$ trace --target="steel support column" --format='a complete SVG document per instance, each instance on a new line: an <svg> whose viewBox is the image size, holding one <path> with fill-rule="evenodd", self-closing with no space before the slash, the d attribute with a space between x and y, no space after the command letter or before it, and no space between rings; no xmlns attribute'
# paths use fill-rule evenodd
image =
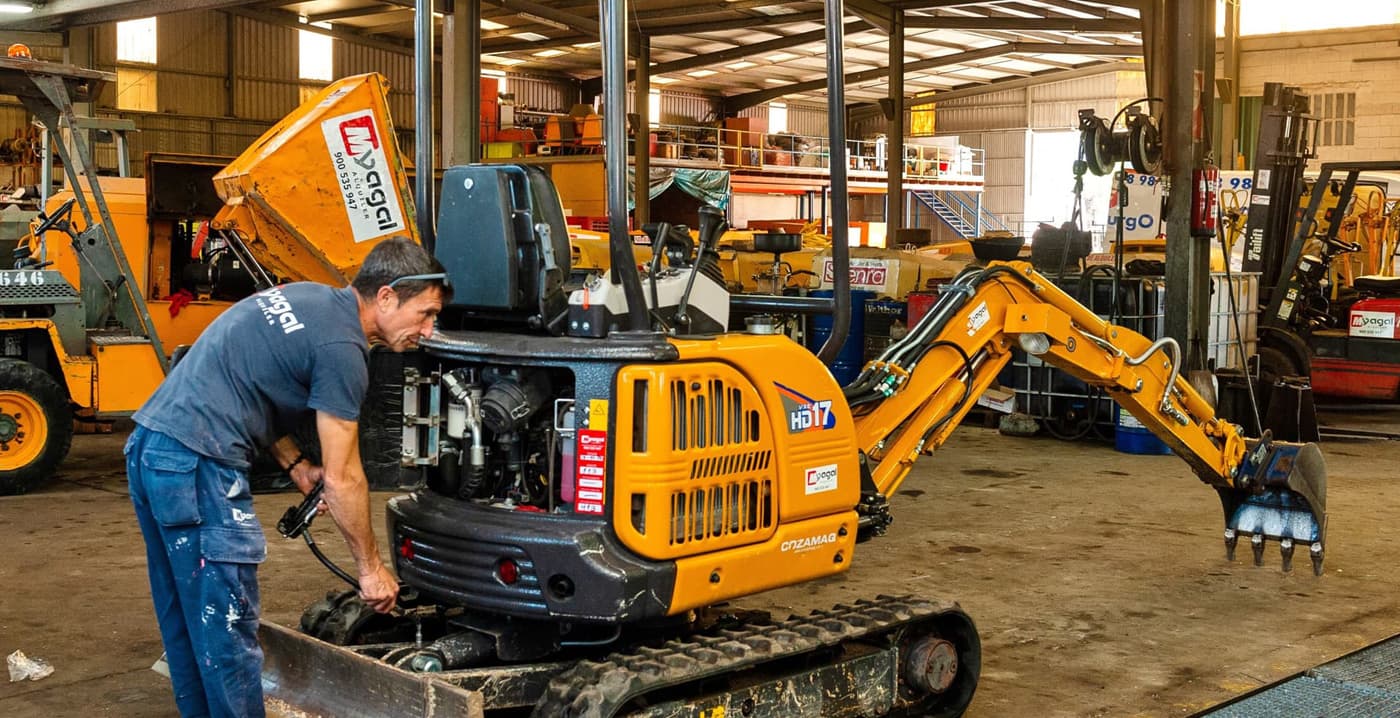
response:
<svg viewBox="0 0 1400 718"><path fill-rule="evenodd" d="M639 33L637 40L637 52L635 65L634 108L638 120L634 129L634 208L633 212L634 226L638 228L650 221L649 196L650 83L650 36Z"/></svg>
<svg viewBox="0 0 1400 718"><path fill-rule="evenodd" d="M481 156L481 99L478 79L481 75L479 22L481 15L480 0L455 0L452 10L443 20L442 74L442 147L443 165L450 166L478 162Z"/></svg>
<svg viewBox="0 0 1400 718"><path fill-rule="evenodd" d="M886 210L887 236L892 241L898 228L903 226L905 197L903 184L904 164L904 139L906 134L904 102L904 39L905 17L903 10L894 9L889 38L888 123L886 148L887 194Z"/></svg>
<svg viewBox="0 0 1400 718"><path fill-rule="evenodd" d="M1222 108L1220 147L1217 152L1221 169L1239 169L1236 159L1241 153L1238 136L1241 49L1239 31L1240 8L1238 2L1230 1L1224 4L1223 77L1225 81L1220 88Z"/></svg>
<svg viewBox="0 0 1400 718"><path fill-rule="evenodd" d="M1169 189L1166 210L1166 289L1171 308L1165 315L1166 334L1180 342L1188 368L1202 368L1207 354L1210 281L1209 255L1213 238L1194 238L1191 233L1192 175L1208 156L1212 97L1205 79L1214 77L1214 0L1180 0L1166 3L1165 12L1152 14L1161 21L1152 34L1155 42L1162 43L1164 66L1156 68L1151 82L1154 89L1166 85L1164 122L1164 160Z"/></svg>
<svg viewBox="0 0 1400 718"><path fill-rule="evenodd" d="M435 246L434 167L433 71L435 62L432 0L415 0L415 39L414 48L415 72L415 217L421 243L431 252Z"/></svg>

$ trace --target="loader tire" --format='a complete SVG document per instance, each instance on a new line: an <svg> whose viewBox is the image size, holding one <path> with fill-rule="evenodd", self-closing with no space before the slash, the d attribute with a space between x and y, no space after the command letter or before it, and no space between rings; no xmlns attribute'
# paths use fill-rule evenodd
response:
<svg viewBox="0 0 1400 718"><path fill-rule="evenodd" d="M31 363L15 359L0 359L0 495L23 494L53 476L70 449L73 432L73 415L66 391L49 373Z"/></svg>

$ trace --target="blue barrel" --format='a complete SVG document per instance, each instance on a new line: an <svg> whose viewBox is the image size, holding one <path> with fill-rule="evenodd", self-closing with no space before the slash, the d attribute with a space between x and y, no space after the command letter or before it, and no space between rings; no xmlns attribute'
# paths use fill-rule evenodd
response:
<svg viewBox="0 0 1400 718"><path fill-rule="evenodd" d="M1133 416L1115 403L1115 447L1119 452L1141 455L1163 455L1173 453L1167 445Z"/></svg>
<svg viewBox="0 0 1400 718"><path fill-rule="evenodd" d="M864 365L864 345L865 301L875 296L874 292L863 290L851 290L851 318L848 333L839 353L827 366L837 382L843 386L853 382ZM814 353L818 352L831 335L833 319L830 315L817 315L812 318L810 329L807 334L807 348ZM833 293L829 290L817 290L810 293L815 297L831 297Z"/></svg>

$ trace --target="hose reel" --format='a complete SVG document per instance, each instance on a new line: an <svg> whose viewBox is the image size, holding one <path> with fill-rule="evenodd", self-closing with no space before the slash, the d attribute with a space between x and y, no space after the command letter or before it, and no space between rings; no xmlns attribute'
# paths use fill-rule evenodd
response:
<svg viewBox="0 0 1400 718"><path fill-rule="evenodd" d="M1081 158L1089 171L1098 176L1111 174L1115 164L1126 161L1138 173L1155 175L1161 171L1162 148L1160 132L1154 119L1135 104L1126 108L1120 115L1126 115L1125 130L1115 132L1112 125L1096 115L1093 109L1079 110L1080 150Z"/></svg>

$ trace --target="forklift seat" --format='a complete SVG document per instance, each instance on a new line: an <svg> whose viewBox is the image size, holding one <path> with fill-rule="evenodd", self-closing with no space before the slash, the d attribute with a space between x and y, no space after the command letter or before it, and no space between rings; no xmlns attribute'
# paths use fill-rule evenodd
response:
<svg viewBox="0 0 1400 718"><path fill-rule="evenodd" d="M1375 275L1367 275L1356 278L1353 284L1354 288L1359 291L1381 297L1400 297L1400 277L1390 277Z"/></svg>

